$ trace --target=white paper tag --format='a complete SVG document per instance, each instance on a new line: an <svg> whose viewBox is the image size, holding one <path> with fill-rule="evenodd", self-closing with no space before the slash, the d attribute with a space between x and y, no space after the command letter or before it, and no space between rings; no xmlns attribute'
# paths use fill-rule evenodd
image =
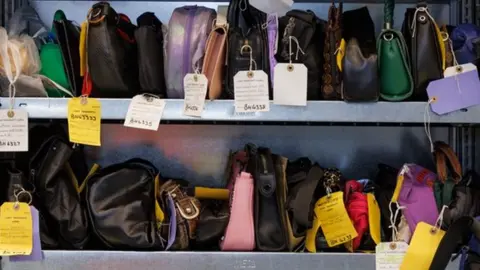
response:
<svg viewBox="0 0 480 270"><path fill-rule="evenodd" d="M477 70L477 68L474 64L470 63L468 63L462 65L449 67L445 69L444 73L444 77L449 77L463 73L465 73L471 71Z"/></svg>
<svg viewBox="0 0 480 270"><path fill-rule="evenodd" d="M24 152L28 151L28 114L25 110L15 109L14 110L2 109L0 112L0 152Z"/></svg>
<svg viewBox="0 0 480 270"><path fill-rule="evenodd" d="M308 82L307 79L308 71L304 64L296 64L280 63L275 66L274 73L274 104L282 105L303 106L307 106L307 86Z"/></svg>
<svg viewBox="0 0 480 270"><path fill-rule="evenodd" d="M208 80L205 75L201 74L187 74L184 78L184 92L185 96L184 101L184 109L183 114L189 116L201 117L204 107L208 84Z"/></svg>
<svg viewBox="0 0 480 270"><path fill-rule="evenodd" d="M124 126L128 127L151 130L157 131L159 126L160 121L166 104L165 100L158 98L146 95L138 95L133 97L129 106L125 120Z"/></svg>
<svg viewBox="0 0 480 270"><path fill-rule="evenodd" d="M234 77L234 94L235 112L264 112L269 111L269 83L267 74L261 70L255 70L253 71L239 71Z"/></svg>
<svg viewBox="0 0 480 270"><path fill-rule="evenodd" d="M404 242L381 242L376 247L375 262L376 260L376 270L396 270L400 269L402 262L408 248L408 244Z"/></svg>

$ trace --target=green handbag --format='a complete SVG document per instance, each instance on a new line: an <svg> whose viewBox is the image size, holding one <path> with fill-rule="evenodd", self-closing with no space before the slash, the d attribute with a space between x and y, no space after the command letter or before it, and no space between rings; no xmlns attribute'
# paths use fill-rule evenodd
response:
<svg viewBox="0 0 480 270"><path fill-rule="evenodd" d="M411 74L410 63L407 45L401 32L393 29L393 17L395 1L393 0L385 0L384 7L384 28L379 36L377 40L379 73L380 79L380 97L388 101L401 101L407 99L412 95L414 87L413 78Z"/></svg>
<svg viewBox="0 0 480 270"><path fill-rule="evenodd" d="M56 83L56 87L46 86L46 90L49 97L72 97L71 86L66 73L65 69L63 56L60 45L56 41L56 33L52 30L52 33L49 38L52 39L41 46L40 51L40 58L42 67L39 74L46 76L51 80ZM65 18L63 11L58 10L54 16L54 20L59 20ZM59 84L62 88L58 88ZM51 29L55 29L54 27Z"/></svg>

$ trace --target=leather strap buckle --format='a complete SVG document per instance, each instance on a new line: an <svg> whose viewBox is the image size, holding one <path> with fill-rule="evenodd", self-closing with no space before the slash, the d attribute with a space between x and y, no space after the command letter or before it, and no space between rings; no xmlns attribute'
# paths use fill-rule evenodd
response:
<svg viewBox="0 0 480 270"><path fill-rule="evenodd" d="M181 216L187 220L191 220L196 218L199 216L200 212L199 208L197 207L192 198L187 197L175 203L178 209ZM181 206L183 205L184 207Z"/></svg>

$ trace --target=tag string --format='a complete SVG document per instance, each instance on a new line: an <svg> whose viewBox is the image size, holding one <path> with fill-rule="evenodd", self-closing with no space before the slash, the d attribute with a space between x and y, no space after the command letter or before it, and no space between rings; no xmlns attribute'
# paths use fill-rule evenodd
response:
<svg viewBox="0 0 480 270"><path fill-rule="evenodd" d="M390 202L389 204L390 220L390 224L389 228L393 229L392 230L392 240L393 242L397 242L398 240L397 236L398 232L398 229L396 225L396 222L401 211L402 210L406 208L405 206L400 206L398 202L395 202L397 208L394 214L393 211L392 206L393 202Z"/></svg>
<svg viewBox="0 0 480 270"><path fill-rule="evenodd" d="M431 21L435 23L436 26L436 23L434 19L431 15L428 10L428 8L424 7L417 7L414 14L413 19L414 24L413 22L411 29L412 29L412 38L414 38L416 33L417 21L418 12L425 12L425 14L429 17ZM422 21L426 20L426 18L425 17Z"/></svg>
<svg viewBox="0 0 480 270"><path fill-rule="evenodd" d="M292 57L293 53L292 50L292 42L293 40L296 44L297 48L295 55L295 59L297 62L298 58L299 52L301 52L303 56L304 54L305 56L305 52L301 49L299 42L297 38L293 36L289 36L289 63L292 64Z"/></svg>
<svg viewBox="0 0 480 270"><path fill-rule="evenodd" d="M432 137L431 132L431 120L430 109L429 107L431 103L435 102L435 98L431 98L426 104L424 111L424 127L425 133L429 141L430 146L430 150L433 154L434 150L434 146Z"/></svg>
<svg viewBox="0 0 480 270"><path fill-rule="evenodd" d="M443 223L443 218L445 210L449 208L448 207L447 205L443 205L435 224L435 226L432 231L434 234L437 230L441 229L441 227Z"/></svg>
<svg viewBox="0 0 480 270"><path fill-rule="evenodd" d="M453 45L452 41L449 37L449 36L447 32L442 32L443 36L442 37L444 42L448 42L449 44L450 53L451 53L453 61L454 66L456 69L454 77L457 85L457 89L461 95L461 93L462 93L459 80L458 79L457 75L462 72L462 68L459 64L456 58L455 53L453 49Z"/></svg>

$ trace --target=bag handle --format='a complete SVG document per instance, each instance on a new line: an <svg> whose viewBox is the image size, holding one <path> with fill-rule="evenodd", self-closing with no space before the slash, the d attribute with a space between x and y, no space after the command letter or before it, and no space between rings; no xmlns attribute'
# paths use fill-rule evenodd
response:
<svg viewBox="0 0 480 270"><path fill-rule="evenodd" d="M434 154L436 166L437 174L439 179L443 184L447 180L448 174L448 167L447 160L452 170L451 173L456 185L461 180L462 174L462 170L461 165L457 156L448 144L440 141L436 141L434 145Z"/></svg>
<svg viewBox="0 0 480 270"><path fill-rule="evenodd" d="M393 21L395 4L395 0L385 0L384 3L384 29L392 29L393 27Z"/></svg>

